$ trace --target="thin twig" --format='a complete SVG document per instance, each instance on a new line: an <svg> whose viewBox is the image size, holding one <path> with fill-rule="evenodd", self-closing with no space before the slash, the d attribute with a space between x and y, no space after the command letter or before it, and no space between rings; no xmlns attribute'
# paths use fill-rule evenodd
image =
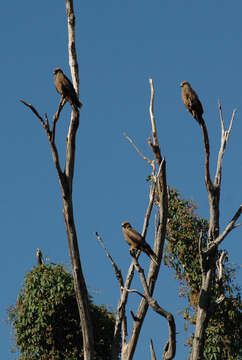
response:
<svg viewBox="0 0 242 360"><path fill-rule="evenodd" d="M52 133L49 128L49 123L47 115L45 114L46 119L46 123L38 112L33 105L28 103L23 100L20 100L23 104L30 108L32 111L40 121L45 131L49 141L51 149L52 155L56 168L58 176L62 189L63 191L65 184L65 177L61 169L60 163L59 160L59 156L58 151L54 142L53 143L51 139L52 137Z"/></svg>
<svg viewBox="0 0 242 360"><path fill-rule="evenodd" d="M59 105L56 113L53 117L52 130L52 134L51 141L54 142L55 142L55 135L56 125L60 115L61 111L63 108L66 102L66 99L65 101L63 94L60 99Z"/></svg>
<svg viewBox="0 0 242 360"><path fill-rule="evenodd" d="M105 245L101 237L98 233L99 232L95 232L95 234L98 240L102 246L105 252L111 263L115 273L117 279L120 287L120 289L122 289L124 284L123 283L123 279L121 271L116 264L113 259L109 252L105 246Z"/></svg>
<svg viewBox="0 0 242 360"><path fill-rule="evenodd" d="M223 116L222 107L219 99L218 102L219 113L220 117L221 127L222 135L225 131L225 128Z"/></svg>
<svg viewBox="0 0 242 360"><path fill-rule="evenodd" d="M128 292L129 293L137 293L139 296L144 298L145 300L145 295L143 294L139 291L135 289L129 289L124 287L123 290ZM137 318L135 316L134 314L134 318Z"/></svg>
<svg viewBox="0 0 242 360"><path fill-rule="evenodd" d="M150 190L149 203L145 214L143 226L142 235L144 239L146 238L146 234L148 229L150 216L152 211L154 201L155 189L155 184L152 184L150 188Z"/></svg>
<svg viewBox="0 0 242 360"><path fill-rule="evenodd" d="M156 356L155 353L152 339L150 339L150 346L151 360L156 360Z"/></svg>
<svg viewBox="0 0 242 360"><path fill-rule="evenodd" d="M148 164L152 166L152 169L154 169L154 161L150 160L147 156L144 155L134 142L126 133L123 133L123 136L133 145L135 149L138 153L144 160L148 162Z"/></svg>
<svg viewBox="0 0 242 360"><path fill-rule="evenodd" d="M230 134L232 127L235 115L237 111L238 110L234 109L232 115L229 127L227 132L229 133L227 134Z"/></svg>
<svg viewBox="0 0 242 360"><path fill-rule="evenodd" d="M50 124L46 123L45 122L41 116L32 104L25 102L27 101L21 100L19 101L22 102L25 106L29 107L36 116L40 121L44 129L45 130L48 137L49 138L51 134L50 130L48 125Z"/></svg>
<svg viewBox="0 0 242 360"><path fill-rule="evenodd" d="M49 123L49 121L47 113L44 114L46 120L46 124L48 129L50 128Z"/></svg>
<svg viewBox="0 0 242 360"><path fill-rule="evenodd" d="M236 224L232 227L235 228L242 226L242 223L237 223L239 224Z"/></svg>

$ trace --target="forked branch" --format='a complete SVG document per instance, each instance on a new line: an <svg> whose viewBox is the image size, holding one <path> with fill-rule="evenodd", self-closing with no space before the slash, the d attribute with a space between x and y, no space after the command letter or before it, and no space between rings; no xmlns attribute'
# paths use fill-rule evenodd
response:
<svg viewBox="0 0 242 360"><path fill-rule="evenodd" d="M141 282L143 286L144 290L144 294L141 294L139 291L135 290L126 290L130 292L134 292L141 296L155 312L164 317L165 317L168 322L169 332L169 338L166 344L164 351L163 359L166 360L170 360L174 358L175 357L176 349L176 328L174 318L172 314L168 312L158 304L158 303L155 299L151 297L148 286L147 281L144 274L144 270L141 267L136 257L132 257L135 267L140 276Z"/></svg>
<svg viewBox="0 0 242 360"><path fill-rule="evenodd" d="M210 244L209 248L207 252L210 252L221 243L230 232L240 224L235 224L242 212L242 205L240 205L239 209L238 209L233 217L229 223L226 227L224 231L212 242Z"/></svg>
<svg viewBox="0 0 242 360"><path fill-rule="evenodd" d="M23 100L20 100L23 104L31 109L31 110L40 121L44 129L50 144L53 160L55 165L62 190L63 191L65 184L65 174L62 172L60 164L58 151L54 141L53 132L53 130L50 130L50 127L47 115L45 115L46 117L46 123L44 120L32 104L28 103Z"/></svg>
<svg viewBox="0 0 242 360"><path fill-rule="evenodd" d="M224 121L223 116L222 109L220 101L218 101L218 105L220 118L221 128L221 141L220 148L218 156L216 173L214 183L215 186L220 186L221 182L222 166L222 161L223 157L226 147L229 137L232 127L236 112L234 108L232 115L228 130L225 129Z"/></svg>

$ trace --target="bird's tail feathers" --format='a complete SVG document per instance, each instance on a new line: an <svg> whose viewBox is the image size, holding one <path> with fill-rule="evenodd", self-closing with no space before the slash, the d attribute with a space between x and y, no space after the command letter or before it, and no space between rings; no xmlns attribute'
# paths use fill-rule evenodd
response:
<svg viewBox="0 0 242 360"><path fill-rule="evenodd" d="M195 112L192 113L192 114L195 120L196 120L201 126L203 122L204 124L204 119L203 119L202 115L200 115Z"/></svg>
<svg viewBox="0 0 242 360"><path fill-rule="evenodd" d="M150 258L157 266L158 264L158 258L157 256L148 244L146 242L146 246L142 249Z"/></svg>

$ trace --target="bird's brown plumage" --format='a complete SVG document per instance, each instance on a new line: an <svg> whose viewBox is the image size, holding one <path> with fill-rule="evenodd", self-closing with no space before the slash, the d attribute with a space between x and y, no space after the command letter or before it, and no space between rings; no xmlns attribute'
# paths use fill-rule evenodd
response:
<svg viewBox="0 0 242 360"><path fill-rule="evenodd" d="M36 258L37 256L37 261L38 265L42 265L44 263L41 250L38 248L37 247Z"/></svg>
<svg viewBox="0 0 242 360"><path fill-rule="evenodd" d="M198 122L201 123L202 119L203 109L202 105L196 93L191 87L188 81L183 81L180 85L182 89L182 99L184 104L187 109Z"/></svg>
<svg viewBox="0 0 242 360"><path fill-rule="evenodd" d="M123 233L125 241L131 246L131 250L134 249L138 249L146 253L151 259L154 263L158 265L158 259L156 255L153 251L150 246L144 239L140 233L133 229L130 223L126 221L122 223Z"/></svg>
<svg viewBox="0 0 242 360"><path fill-rule="evenodd" d="M54 82L57 92L63 96L66 100L70 102L70 104L80 108L82 107L82 103L78 100L78 97L71 81L65 76L63 72L60 68L57 68L53 70L53 72L55 76Z"/></svg>

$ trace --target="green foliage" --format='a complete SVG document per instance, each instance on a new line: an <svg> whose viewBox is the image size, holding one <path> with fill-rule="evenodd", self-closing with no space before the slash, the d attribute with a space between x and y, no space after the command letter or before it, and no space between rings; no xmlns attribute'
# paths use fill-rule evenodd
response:
<svg viewBox="0 0 242 360"><path fill-rule="evenodd" d="M199 297L199 293L201 282L201 274L198 249L198 242L200 234L203 233L202 245L206 247L208 225L207 221L195 214L196 206L193 202L182 199L177 191L173 189L169 194L169 210L168 221L167 246L165 252L165 264L175 270L175 277L179 279L181 284L179 296L187 297L188 303L183 315L186 328L188 320L193 325L196 321L196 308ZM225 299L220 304L215 307L208 324L206 332L204 355L205 360L219 359L220 360L237 360L242 354L242 334L241 325L242 321L241 306L241 300L239 290L234 283L234 270L228 265L228 258L226 255L222 282L215 281L211 290L212 300L218 299L221 294L225 295ZM187 342L188 346L192 344L192 336Z"/></svg>
<svg viewBox="0 0 242 360"><path fill-rule="evenodd" d="M9 308L9 318L13 325L15 332L16 346L21 352L20 360L60 360L65 359L72 360L83 359L81 330L78 309L76 301L73 282L72 275L65 271L62 266L54 264L37 266L26 275L24 284L19 294L17 302L14 307ZM97 359L111 360L111 346L114 328L114 316L102 306L96 306L90 300L90 306L91 314L94 326L94 336L95 348Z"/></svg>

